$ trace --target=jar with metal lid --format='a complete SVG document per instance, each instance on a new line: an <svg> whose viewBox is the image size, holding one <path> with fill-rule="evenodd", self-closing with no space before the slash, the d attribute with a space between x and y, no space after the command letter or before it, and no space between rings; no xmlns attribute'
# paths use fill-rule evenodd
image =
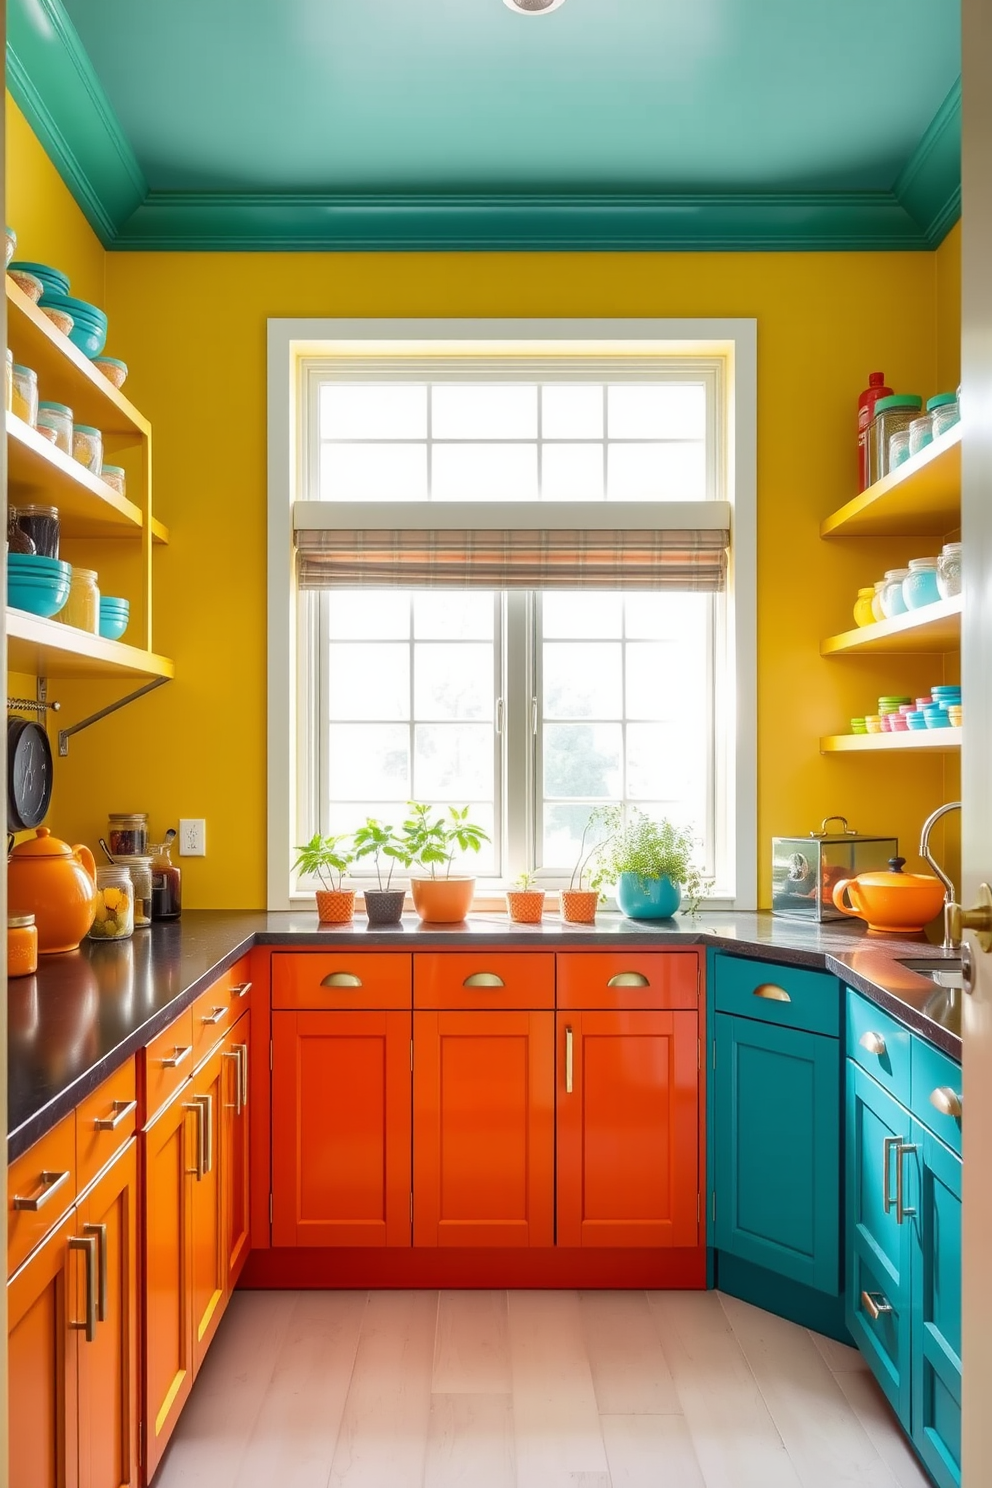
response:
<svg viewBox="0 0 992 1488"><path fill-rule="evenodd" d="M14 363L13 370L13 391L12 412L32 427L36 426L38 413L39 397L37 374L34 369Z"/></svg>
<svg viewBox="0 0 992 1488"><path fill-rule="evenodd" d="M134 929L150 927L152 920L152 886L151 857L142 855L115 855L118 866L127 868L132 881L134 901Z"/></svg>
<svg viewBox="0 0 992 1488"><path fill-rule="evenodd" d="M73 412L69 406L54 402L43 401L39 403L37 422L39 427L46 427L54 431L56 447L71 458L73 451Z"/></svg>
<svg viewBox="0 0 992 1488"><path fill-rule="evenodd" d="M909 573L903 581L903 596L908 610L914 610L936 602L940 599L937 583L937 567L938 559L934 556L909 560Z"/></svg>
<svg viewBox="0 0 992 1488"><path fill-rule="evenodd" d="M119 857L140 857L145 854L148 846L148 813L109 813L108 818L108 837L110 851L115 860Z"/></svg>
<svg viewBox="0 0 992 1488"><path fill-rule="evenodd" d="M58 508L52 506L34 505L16 507L17 526L34 542L35 551L38 555L53 559L59 559L60 533L60 520Z"/></svg>
<svg viewBox="0 0 992 1488"><path fill-rule="evenodd" d="M122 498L126 496L126 476L123 468L112 464L104 464L101 473L101 477L105 483L117 492Z"/></svg>
<svg viewBox="0 0 992 1488"><path fill-rule="evenodd" d="M38 967L38 938L35 915L8 916L7 949L8 978L30 975L36 972Z"/></svg>
<svg viewBox="0 0 992 1488"><path fill-rule="evenodd" d="M932 417L933 438L937 439L960 421L960 408L957 393L949 392L936 395L929 399L926 406Z"/></svg>
<svg viewBox="0 0 992 1488"><path fill-rule="evenodd" d="M931 413L927 413L912 421L910 425L908 439L910 456L914 455L933 441L933 422Z"/></svg>
<svg viewBox="0 0 992 1488"><path fill-rule="evenodd" d="M893 471L910 458L910 433L908 428L893 432L889 440L887 473Z"/></svg>
<svg viewBox="0 0 992 1488"><path fill-rule="evenodd" d="M65 605L56 618L66 625L95 634L99 632L100 595L97 572L73 566L71 574L69 595Z"/></svg>
<svg viewBox="0 0 992 1488"><path fill-rule="evenodd" d="M937 585L941 598L946 599L959 595L962 590L962 570L961 565L962 543L952 542L944 545L937 561Z"/></svg>
<svg viewBox="0 0 992 1488"><path fill-rule="evenodd" d="M93 474L99 476L102 468L103 448L103 433L95 427L81 424L73 424L73 458Z"/></svg>
<svg viewBox="0 0 992 1488"><path fill-rule="evenodd" d="M152 876L152 916L155 921L166 921L179 919L181 911L181 870L171 862L170 843L150 845Z"/></svg>
<svg viewBox="0 0 992 1488"><path fill-rule="evenodd" d="M903 594L903 580L909 576L910 570L905 567L886 571L881 592L881 606L885 618L890 619L898 615L906 613L907 608Z"/></svg>
<svg viewBox="0 0 992 1488"><path fill-rule="evenodd" d="M872 485L889 472L889 444L892 434L902 430L908 431L910 423L919 416L922 406L922 398L914 394L897 394L877 400L869 433L868 452L869 480Z"/></svg>
<svg viewBox="0 0 992 1488"><path fill-rule="evenodd" d="M94 921L88 933L89 938L97 940L109 940L122 939L132 935L134 927L134 895L131 877L127 867L99 867L96 872L96 905Z"/></svg>

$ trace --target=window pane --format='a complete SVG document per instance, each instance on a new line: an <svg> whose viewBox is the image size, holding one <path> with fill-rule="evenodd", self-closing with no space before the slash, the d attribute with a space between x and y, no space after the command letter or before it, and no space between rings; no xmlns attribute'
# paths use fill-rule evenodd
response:
<svg viewBox="0 0 992 1488"><path fill-rule="evenodd" d="M485 799L491 791L493 783L494 737L491 724L426 723L415 725L414 800L461 805L472 798Z"/></svg>
<svg viewBox="0 0 992 1488"><path fill-rule="evenodd" d="M329 711L331 720L400 720L408 718L410 706L409 646L401 643L333 644L329 646Z"/></svg>
<svg viewBox="0 0 992 1488"><path fill-rule="evenodd" d="M495 852L495 815L493 803L489 801L460 801L456 803L459 810L467 804L469 808L468 820L485 831L490 840L482 845L478 853L468 852L464 854L456 852L452 865L452 873L473 876L483 876L494 874L496 865Z"/></svg>
<svg viewBox="0 0 992 1488"><path fill-rule="evenodd" d="M560 798L618 799L622 791L621 757L622 753L622 732L620 723L574 724L545 724L543 733L544 773L544 793L546 797Z"/></svg>
<svg viewBox="0 0 992 1488"><path fill-rule="evenodd" d="M628 384L610 386L607 391L608 421L607 435L612 439L682 439L701 440L705 438L706 394L703 384L666 384L647 385Z"/></svg>
<svg viewBox="0 0 992 1488"><path fill-rule="evenodd" d="M342 385L326 384L320 390L320 435L322 439L425 439L427 435L427 388L423 385Z"/></svg>
<svg viewBox="0 0 992 1488"><path fill-rule="evenodd" d="M630 798L636 800L659 798L672 802L686 801L696 797L701 776L705 778L706 756L700 752L696 738L682 730L680 723L631 723L627 730L627 793Z"/></svg>
<svg viewBox="0 0 992 1488"><path fill-rule="evenodd" d="M590 592L552 591L541 595L541 620L543 633L546 638L559 637L573 639L587 637L604 639L621 636L622 598L617 594Z"/></svg>
<svg viewBox="0 0 992 1488"><path fill-rule="evenodd" d="M328 766L331 783L331 795L334 800L360 802L386 798L410 799L409 729L403 724L330 724L328 731Z"/></svg>
<svg viewBox="0 0 992 1488"><path fill-rule="evenodd" d="M435 385L432 390L432 409L431 416L433 437L437 439L531 439L537 436L537 386L487 384Z"/></svg>
<svg viewBox="0 0 992 1488"><path fill-rule="evenodd" d="M626 654L626 714L631 719L688 719L694 727L700 710L705 708L709 676L698 647L692 644L693 637L687 637L685 642L633 642L628 644Z"/></svg>
<svg viewBox="0 0 992 1488"><path fill-rule="evenodd" d="M343 500L391 501L427 499L427 459L426 444L322 444L321 449L320 472L320 499L326 501Z"/></svg>
<svg viewBox="0 0 992 1488"><path fill-rule="evenodd" d="M367 818L374 818L398 830L408 813L406 799L387 801L331 802L327 831L332 834L352 833L364 824ZM358 876L368 872L374 876L375 871L370 857L349 869L349 876ZM397 866L396 873L402 875L404 870ZM384 878L386 869L384 860L383 873Z"/></svg>
<svg viewBox="0 0 992 1488"><path fill-rule="evenodd" d="M543 646L544 718L618 718L622 712L622 645L618 642L568 643L550 642Z"/></svg>
<svg viewBox="0 0 992 1488"><path fill-rule="evenodd" d="M560 865L566 874L570 874L577 863L584 829L594 806L584 804L550 804L545 806L543 825L543 850L541 861L547 865ZM582 849L583 855L603 837L605 829L601 824L587 831Z"/></svg>
<svg viewBox="0 0 992 1488"><path fill-rule="evenodd" d="M609 444L607 458L607 495L612 500L697 501L705 499L705 448L702 443Z"/></svg>
<svg viewBox="0 0 992 1488"><path fill-rule="evenodd" d="M467 639L491 640L493 636L494 614L494 597L492 592L420 591L413 595L414 633L418 639Z"/></svg>
<svg viewBox="0 0 992 1488"><path fill-rule="evenodd" d="M562 500L583 501L602 500L604 496L603 449L599 443L582 444L548 444L543 446L542 455L541 498L547 500Z"/></svg>
<svg viewBox="0 0 992 1488"><path fill-rule="evenodd" d="M603 435L603 386L579 384L545 385L542 391L542 434L545 439L601 439Z"/></svg>
<svg viewBox="0 0 992 1488"><path fill-rule="evenodd" d="M431 498L438 501L537 500L537 444L476 444L456 445L434 444L432 456Z"/></svg>
<svg viewBox="0 0 992 1488"><path fill-rule="evenodd" d="M416 644L414 651L414 708L417 719L469 719L492 720L494 699L493 653L490 645L468 643L436 644Z"/></svg>
<svg viewBox="0 0 992 1488"><path fill-rule="evenodd" d="M710 596L705 594L636 593L624 596L625 632L629 638L655 639L674 638L686 642L691 637L701 645L705 640Z"/></svg>

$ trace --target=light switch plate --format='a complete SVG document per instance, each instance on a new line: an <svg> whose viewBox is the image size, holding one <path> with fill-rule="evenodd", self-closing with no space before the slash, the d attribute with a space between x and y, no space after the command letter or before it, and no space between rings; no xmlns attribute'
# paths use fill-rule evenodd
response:
<svg viewBox="0 0 992 1488"><path fill-rule="evenodd" d="M205 819L179 819L179 851L183 857L206 856L205 839Z"/></svg>

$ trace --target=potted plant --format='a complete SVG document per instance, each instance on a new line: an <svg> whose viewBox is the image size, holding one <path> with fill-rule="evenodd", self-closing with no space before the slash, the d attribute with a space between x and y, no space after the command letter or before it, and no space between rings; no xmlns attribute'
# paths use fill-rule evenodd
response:
<svg viewBox="0 0 992 1488"><path fill-rule="evenodd" d="M320 921L326 923L347 923L353 919L355 890L345 890L342 885L344 874L355 859L355 855L346 845L349 840L345 835L323 836L318 832L307 843L294 848L298 855L293 867L309 877L316 876L323 887L316 889L317 914Z"/></svg>
<svg viewBox="0 0 992 1488"><path fill-rule="evenodd" d="M506 891L506 900L509 919L516 923L536 924L542 921L545 891L535 887L535 874L525 871L519 874L510 889Z"/></svg>
<svg viewBox="0 0 992 1488"><path fill-rule="evenodd" d="M621 807L609 807L602 816L610 834L600 848L593 881L594 885L615 884L619 908L630 919L659 919L674 916L685 899L685 912L694 914L709 883L693 861L697 843L691 831L677 827L666 818L656 822L635 807L624 822Z"/></svg>
<svg viewBox="0 0 992 1488"><path fill-rule="evenodd" d="M364 903L369 924L378 926L396 924L401 920L406 894L405 888L392 886L393 874L398 863L408 869L411 861L403 842L392 826L368 817L365 823L354 835L355 855L357 861L372 855L377 877L378 888L367 887L364 891ZM383 859L387 859L388 865L383 882Z"/></svg>
<svg viewBox="0 0 992 1488"><path fill-rule="evenodd" d="M433 923L457 923L464 919L471 905L475 882L474 876L453 875L451 871L456 852L478 852L483 842L490 840L484 829L468 821L468 806L461 809L449 807L446 815L436 813L432 805L410 802L410 816L403 824L401 842L409 863L427 871L420 875L411 875L411 891L415 909L422 920Z"/></svg>
<svg viewBox="0 0 992 1488"><path fill-rule="evenodd" d="M559 896L562 919L571 923L592 924L595 920L596 911L602 897L597 884L583 887L586 874L590 869L590 863L603 844L599 839L587 850L586 841L590 828L605 820L604 808L595 808L590 814L583 829L576 861L567 889L562 889Z"/></svg>

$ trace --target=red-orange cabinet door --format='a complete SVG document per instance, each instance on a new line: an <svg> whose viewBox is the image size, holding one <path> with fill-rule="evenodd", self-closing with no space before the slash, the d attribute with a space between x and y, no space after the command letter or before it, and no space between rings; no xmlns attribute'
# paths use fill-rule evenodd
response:
<svg viewBox="0 0 992 1488"><path fill-rule="evenodd" d="M554 1150L554 1014L550 1012L479 1012L417 1012L414 1016L414 1243L419 1246L549 1246L553 1244Z"/></svg>
<svg viewBox="0 0 992 1488"><path fill-rule="evenodd" d="M222 1071L221 1076L222 1113L221 1122L221 1170L223 1190L223 1219L227 1289L232 1291L250 1249L249 1126L248 1103L249 1082L250 1014L246 1013L228 1033L221 1050Z"/></svg>
<svg viewBox="0 0 992 1488"><path fill-rule="evenodd" d="M80 1333L69 1324L82 1316L78 1309L85 1292L83 1278L85 1258L69 1248L69 1238L79 1233L75 1226L74 1209L33 1252L7 1283L9 1411L9 1488L77 1488L77 1352Z"/></svg>
<svg viewBox="0 0 992 1488"><path fill-rule="evenodd" d="M698 1199L697 1020L695 1012L574 1011L557 1013L558 1242L566 1246L695 1247L698 1235Z"/></svg>
<svg viewBox="0 0 992 1488"><path fill-rule="evenodd" d="M224 1081L224 1065L219 1047L197 1070L190 1081L185 1100L198 1108L192 1113L196 1119L194 1159L190 1164L190 1291L194 1377L199 1370L228 1299L226 1252L223 1219L223 1183L222 1166L224 1154L221 1134Z"/></svg>
<svg viewBox="0 0 992 1488"><path fill-rule="evenodd" d="M409 1012L278 1012L273 1013L272 1137L273 1239L274 1246L406 1246L410 1245L411 1107L411 1018Z"/></svg>

